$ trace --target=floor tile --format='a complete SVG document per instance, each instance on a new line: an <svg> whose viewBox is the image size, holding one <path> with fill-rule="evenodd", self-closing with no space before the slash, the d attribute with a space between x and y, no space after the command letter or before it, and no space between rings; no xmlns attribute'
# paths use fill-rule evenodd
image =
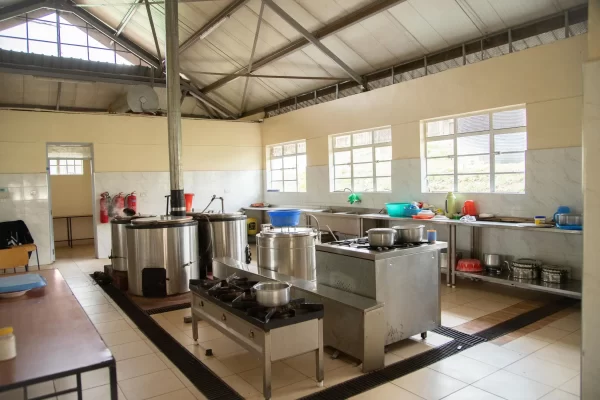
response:
<svg viewBox="0 0 600 400"><path fill-rule="evenodd" d="M550 344L547 342L531 338L526 336L522 336L502 346L503 348L514 351L518 353L525 354L530 354Z"/></svg>
<svg viewBox="0 0 600 400"><path fill-rule="evenodd" d="M461 318L449 313L449 309L448 311L442 311L441 320L441 322L442 326L449 327L455 327L459 325L461 325L467 322L469 322L469 320Z"/></svg>
<svg viewBox="0 0 600 400"><path fill-rule="evenodd" d="M186 388L187 389L182 389L172 392L164 394L155 397L149 398L152 400L196 400L196 397Z"/></svg>
<svg viewBox="0 0 600 400"><path fill-rule="evenodd" d="M208 398L199 390L195 387L188 387L187 390L193 395L196 400L208 400Z"/></svg>
<svg viewBox="0 0 600 400"><path fill-rule="evenodd" d="M420 333L410 337L410 339L416 341L424 343L431 346L436 347L440 346L453 340L453 339L443 335L438 334L434 332L427 332L427 336L426 339L422 339Z"/></svg>
<svg viewBox="0 0 600 400"><path fill-rule="evenodd" d="M307 376L281 362L274 362L271 367L272 376L271 379L272 390L276 389L307 379ZM240 373L237 375L253 386L257 390L262 393L263 381L263 368L261 367Z"/></svg>
<svg viewBox="0 0 600 400"><path fill-rule="evenodd" d="M302 374L311 378L316 378L316 356L314 352L310 352L302 355L283 360L284 363L289 366L302 373ZM341 357L333 360L328 354L325 354L323 358L323 364L325 372L334 370L352 364L348 361L346 361Z"/></svg>
<svg viewBox="0 0 600 400"><path fill-rule="evenodd" d="M38 397L53 393L55 392L55 388L53 382L54 381L49 381L31 385L27 386L27 393L29 398Z"/></svg>
<svg viewBox="0 0 600 400"><path fill-rule="evenodd" d="M444 398L444 400L502 400L502 398L472 386L468 386Z"/></svg>
<svg viewBox="0 0 600 400"><path fill-rule="evenodd" d="M135 342L127 343L114 346L109 346L109 349L113 355L114 359L118 361L153 353L152 349L143 341L137 341Z"/></svg>
<svg viewBox="0 0 600 400"><path fill-rule="evenodd" d="M351 365L344 367L335 369L325 374L325 380L324 385L327 387L333 386L346 381L357 377L363 375L360 366Z"/></svg>
<svg viewBox="0 0 600 400"><path fill-rule="evenodd" d="M481 379L497 371L498 368L459 354L456 354L429 366L429 368L469 384Z"/></svg>
<svg viewBox="0 0 600 400"><path fill-rule="evenodd" d="M579 396L576 396L572 394L562 391L558 389L555 389L555 390L546 395L539 399L542 400L579 400Z"/></svg>
<svg viewBox="0 0 600 400"><path fill-rule="evenodd" d="M559 387L560 390L573 394L577 396L580 396L581 388L581 378L579 374L573 378Z"/></svg>
<svg viewBox="0 0 600 400"><path fill-rule="evenodd" d="M280 388L276 390L272 391L272 400L293 400L301 398L325 389L325 387L319 386L317 384L313 379L307 379L302 381Z"/></svg>
<svg viewBox="0 0 600 400"><path fill-rule="evenodd" d="M392 383L417 395L427 400L438 400L468 385L467 384L428 368L424 368L395 380Z"/></svg>
<svg viewBox="0 0 600 400"><path fill-rule="evenodd" d="M190 353L200 360L206 359L207 357L205 353L206 352L205 348L201 345L197 344L186 345L185 347ZM216 357L212 357L215 358L216 360Z"/></svg>
<svg viewBox="0 0 600 400"><path fill-rule="evenodd" d="M150 354L142 356L131 358L117 362L117 379L120 381L168 369L167 365L155 354Z"/></svg>
<svg viewBox="0 0 600 400"><path fill-rule="evenodd" d="M492 301L505 304L508 306L516 304L524 300L521 299L516 297L501 294L497 293L491 293L485 292L483 293L482 294L481 299Z"/></svg>
<svg viewBox="0 0 600 400"><path fill-rule="evenodd" d="M463 305L467 303L472 302L482 297L484 295L481 293L463 291L460 290L441 296L441 300L449 302L460 305Z"/></svg>
<svg viewBox="0 0 600 400"><path fill-rule="evenodd" d="M581 347L582 339L581 329L576 331L562 338L557 341L559 343L564 343L570 345Z"/></svg>
<svg viewBox="0 0 600 400"><path fill-rule="evenodd" d="M256 388L238 375L230 375L232 376L222 378L225 383L226 383L233 389L245 398L257 396L260 396L262 392L262 377L261 380L260 388Z"/></svg>
<svg viewBox="0 0 600 400"><path fill-rule="evenodd" d="M198 342L205 342L211 340L220 338L225 336L219 331L215 328L211 326L205 326L201 327L198 327ZM185 334L190 338L194 338L191 330L188 331L185 331Z"/></svg>
<svg viewBox="0 0 600 400"><path fill-rule="evenodd" d="M487 343L482 343L462 352L461 355L465 356L496 367L499 368L503 368L511 364L524 357L523 355L493 344Z"/></svg>
<svg viewBox="0 0 600 400"><path fill-rule="evenodd" d="M543 348L534 353L533 354L537 357L563 366L580 372L581 350L577 347L561 343L554 343Z"/></svg>
<svg viewBox="0 0 600 400"><path fill-rule="evenodd" d="M143 339L143 340L150 348L154 353L159 353L160 351L160 349L156 346L148 339Z"/></svg>
<svg viewBox="0 0 600 400"><path fill-rule="evenodd" d="M453 315L459 318L464 319L468 321L481 317L489 313L488 312L480 309L474 308L464 305L454 308L450 309L444 312L444 313Z"/></svg>
<svg viewBox="0 0 600 400"><path fill-rule="evenodd" d="M84 299L94 298L97 299L105 298L105 297L101 291L93 290L95 291L88 291L81 293L74 294L74 295L78 301ZM89 287L85 287L83 288L87 288Z"/></svg>
<svg viewBox="0 0 600 400"><path fill-rule="evenodd" d="M112 311L117 311L115 307L110 304L105 304L97 305L93 306L89 306L83 307L84 311L89 315L104 313Z"/></svg>
<svg viewBox="0 0 600 400"><path fill-rule="evenodd" d="M119 385L128 400L142 400L185 388L182 382L169 370L165 370L126 380L120 382Z"/></svg>
<svg viewBox="0 0 600 400"><path fill-rule="evenodd" d="M464 306L481 310L485 311L486 313L490 313L502 310L508 306L507 304L487 299L483 298L465 304Z"/></svg>
<svg viewBox="0 0 600 400"><path fill-rule="evenodd" d="M403 358L408 358L421 353L432 349L433 347L424 342L420 341L416 341L411 339L406 339L400 342L394 343L388 346L387 351L399 356Z"/></svg>
<svg viewBox="0 0 600 400"><path fill-rule="evenodd" d="M82 307L89 306L104 304L108 304L108 300L106 298L102 297L103 298L85 298L77 301L79 301L79 302Z"/></svg>
<svg viewBox="0 0 600 400"><path fill-rule="evenodd" d="M441 310L446 310L457 307L460 305L449 301L442 300L441 303Z"/></svg>
<svg viewBox="0 0 600 400"><path fill-rule="evenodd" d="M204 342L201 342L201 346L206 349L212 349L214 356L218 357L223 356L228 354L237 353L243 351L244 349L236 343L230 339L226 337L220 338Z"/></svg>
<svg viewBox="0 0 600 400"><path fill-rule="evenodd" d="M115 311L110 311L108 312L90 315L88 316L91 321L95 324L100 323L110 322L123 319L123 318L120 313L119 313Z"/></svg>
<svg viewBox="0 0 600 400"><path fill-rule="evenodd" d="M105 323L100 323L95 325L96 330L101 334L117 332L123 331L131 329L130 325L124 320L118 320L114 321Z"/></svg>
<svg viewBox="0 0 600 400"><path fill-rule="evenodd" d="M155 353L159 359L164 362L169 369L176 368L176 367L168 358L164 353L160 352L156 353Z"/></svg>
<svg viewBox="0 0 600 400"><path fill-rule="evenodd" d="M577 331L577 330L581 329L581 325L580 320L569 318L564 318L557 320L547 325L551 327L571 332Z"/></svg>
<svg viewBox="0 0 600 400"><path fill-rule="evenodd" d="M393 364L398 362L404 360L404 358L397 355L389 352L385 354L384 364L386 367Z"/></svg>
<svg viewBox="0 0 600 400"><path fill-rule="evenodd" d="M176 366L175 368L171 368L171 370L179 380L183 383L185 387L189 388L190 387L194 387L194 385Z"/></svg>
<svg viewBox="0 0 600 400"><path fill-rule="evenodd" d="M410 392L391 383L387 383L376 388L363 393L352 397L349 399L358 400L376 399L381 400L421 400L422 398Z"/></svg>
<svg viewBox="0 0 600 400"><path fill-rule="evenodd" d="M536 400L554 389L551 387L505 371L501 370L472 384L476 387L506 399L509 400Z"/></svg>
<svg viewBox="0 0 600 400"><path fill-rule="evenodd" d="M139 334L132 329L122 331L100 334L103 340L107 346L113 346L133 342L142 340Z"/></svg>
<svg viewBox="0 0 600 400"><path fill-rule="evenodd" d="M506 371L528 378L555 388L559 387L578 375L578 371L573 370L551 362L535 357L535 355L531 355L512 364L505 368Z"/></svg>
<svg viewBox="0 0 600 400"><path fill-rule="evenodd" d="M251 353L247 351L242 351L242 352L225 355L226 356L216 357L221 362L228 368L236 374L242 372L257 368L261 366L261 363L258 357Z"/></svg>
<svg viewBox="0 0 600 400"><path fill-rule="evenodd" d="M84 286L86 287L75 288L71 288L71 292L75 295L81 294L89 292L94 292L99 290L99 287L97 286Z"/></svg>
<svg viewBox="0 0 600 400"><path fill-rule="evenodd" d="M526 336L531 338L544 341L550 343L556 342L558 340L568 335L569 335L569 331L562 330L547 326L527 334Z"/></svg>

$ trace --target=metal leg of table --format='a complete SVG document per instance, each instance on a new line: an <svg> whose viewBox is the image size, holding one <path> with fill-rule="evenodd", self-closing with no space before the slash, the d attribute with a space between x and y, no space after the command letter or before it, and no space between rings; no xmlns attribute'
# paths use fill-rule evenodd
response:
<svg viewBox="0 0 600 400"><path fill-rule="evenodd" d="M82 400L83 399L82 390L81 374L78 373L76 376L77 394L77 396L78 400Z"/></svg>
<svg viewBox="0 0 600 400"><path fill-rule="evenodd" d="M196 343L197 345L198 335L198 319L194 313L192 311L192 327L193 339Z"/></svg>
<svg viewBox="0 0 600 400"><path fill-rule="evenodd" d="M264 340L263 363L264 370L263 371L263 395L266 400L271 400L271 339L270 332L266 332Z"/></svg>
<svg viewBox="0 0 600 400"><path fill-rule="evenodd" d="M116 363L109 366L110 391L111 393L111 400L118 400L118 395L117 378Z"/></svg>
<svg viewBox="0 0 600 400"><path fill-rule="evenodd" d="M316 370L317 386L323 387L324 383L324 362L323 357L324 359L323 342L323 320L319 318L318 323L318 335L319 345L317 350L315 351L316 355Z"/></svg>
<svg viewBox="0 0 600 400"><path fill-rule="evenodd" d="M449 268L448 275L450 279L452 287L455 287L455 281L456 275L455 277L456 261L456 225L450 224L449 228L450 232L449 237Z"/></svg>
<svg viewBox="0 0 600 400"><path fill-rule="evenodd" d="M67 219L68 229L67 227L68 243L69 247L73 248L72 231L72 221L70 217L68 217Z"/></svg>

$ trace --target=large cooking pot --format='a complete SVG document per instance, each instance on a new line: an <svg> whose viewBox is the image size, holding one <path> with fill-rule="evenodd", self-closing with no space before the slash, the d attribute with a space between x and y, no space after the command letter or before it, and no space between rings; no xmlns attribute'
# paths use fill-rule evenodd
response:
<svg viewBox="0 0 600 400"><path fill-rule="evenodd" d="M260 282L253 286L253 289L255 293L257 302L261 305L267 307L276 307L285 305L290 302L291 294L290 296L291 289L291 285L284 282Z"/></svg>
<svg viewBox="0 0 600 400"><path fill-rule="evenodd" d="M275 271L287 275L302 279L313 281L316 279L316 251L315 247L318 235L316 229L300 227L284 228L270 228L266 227L260 233L256 235L257 245L257 259L258 267Z"/></svg>
<svg viewBox="0 0 600 400"><path fill-rule="evenodd" d="M394 226L393 228L396 232L395 243L399 244L408 243L421 243L425 234L425 225L403 225L399 226Z"/></svg>
<svg viewBox="0 0 600 400"><path fill-rule="evenodd" d="M375 247L392 247L394 244L396 233L395 229L389 228L374 228L368 230L367 233L370 246Z"/></svg>

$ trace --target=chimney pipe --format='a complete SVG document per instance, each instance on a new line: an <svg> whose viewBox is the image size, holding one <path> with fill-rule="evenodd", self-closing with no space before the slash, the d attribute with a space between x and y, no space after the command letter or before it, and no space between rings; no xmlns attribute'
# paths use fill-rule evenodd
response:
<svg viewBox="0 0 600 400"><path fill-rule="evenodd" d="M182 153L181 116L180 104L181 96L180 87L179 64L179 37L178 14L178 0L165 0L165 7L166 29L166 61L167 95L168 134L169 156L171 199L171 215L177 216L186 215L186 210L184 200L182 165L181 163Z"/></svg>

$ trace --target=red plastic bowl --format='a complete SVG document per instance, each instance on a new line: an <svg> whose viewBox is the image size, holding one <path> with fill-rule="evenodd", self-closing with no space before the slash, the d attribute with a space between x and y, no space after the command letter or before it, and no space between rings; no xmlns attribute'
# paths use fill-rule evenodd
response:
<svg viewBox="0 0 600 400"><path fill-rule="evenodd" d="M460 259L458 262L456 269L459 271L466 272L481 272L483 269L479 260L475 259Z"/></svg>

